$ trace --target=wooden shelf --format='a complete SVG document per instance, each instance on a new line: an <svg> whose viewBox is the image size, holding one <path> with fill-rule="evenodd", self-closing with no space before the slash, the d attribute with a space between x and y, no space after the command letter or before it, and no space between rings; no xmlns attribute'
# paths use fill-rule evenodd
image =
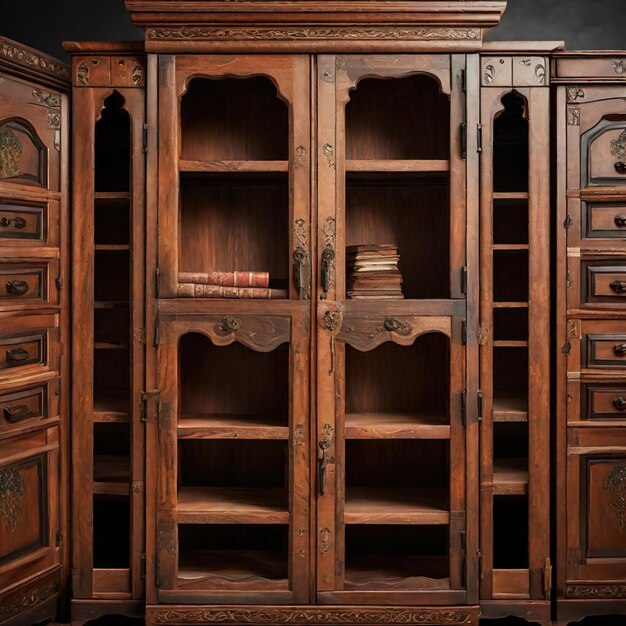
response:
<svg viewBox="0 0 626 626"><path fill-rule="evenodd" d="M495 251L510 251L529 250L529 244L493 244L491 248Z"/></svg>
<svg viewBox="0 0 626 626"><path fill-rule="evenodd" d="M526 495L528 492L528 463L527 459L494 459L493 464L493 491L494 495Z"/></svg>
<svg viewBox="0 0 626 626"><path fill-rule="evenodd" d="M128 395L116 394L97 394L94 398L94 421L99 422L126 422L129 420L130 402Z"/></svg>
<svg viewBox="0 0 626 626"><path fill-rule="evenodd" d="M129 344L125 343L101 342L100 342L94 342L94 349L107 350L129 350Z"/></svg>
<svg viewBox="0 0 626 626"><path fill-rule="evenodd" d="M125 308L129 308L129 301L94 301L94 309L104 309Z"/></svg>
<svg viewBox="0 0 626 626"><path fill-rule="evenodd" d="M391 555L387 556L373 555L346 558L345 579L345 590L396 590L420 589L443 590L451 588L448 578L449 564L446 556L405 556Z"/></svg>
<svg viewBox="0 0 626 626"><path fill-rule="evenodd" d="M446 416L403 413L373 413L348 413L345 417L345 435L347 439L450 439L450 426Z"/></svg>
<svg viewBox="0 0 626 626"><path fill-rule="evenodd" d="M94 458L94 482L105 483L117 483L124 482L128 483L130 479L130 460L127 456L115 455L96 455Z"/></svg>
<svg viewBox="0 0 626 626"><path fill-rule="evenodd" d="M346 488L345 524L417 524L444 525L449 523L450 515L446 496L442 491L431 489L418 490L401 489L353 488Z"/></svg>
<svg viewBox="0 0 626 626"><path fill-rule="evenodd" d="M240 589L285 590L289 588L289 581L287 577L287 562L280 554L270 551L243 550L239 551L216 550L181 551L178 569L178 583L181 588L192 587L206 589L235 590Z"/></svg>
<svg viewBox="0 0 626 626"><path fill-rule="evenodd" d="M521 348L528 347L528 341L516 340L497 340L493 342L493 346L497 348Z"/></svg>
<svg viewBox="0 0 626 626"><path fill-rule="evenodd" d="M279 416L233 415L184 415L179 418L177 431L179 439L270 439L287 440L289 436L288 418Z"/></svg>
<svg viewBox="0 0 626 626"><path fill-rule="evenodd" d="M95 481L93 483L93 493L96 495L130 496L130 487L128 482L117 482Z"/></svg>
<svg viewBox="0 0 626 626"><path fill-rule="evenodd" d="M95 192L94 196L95 200L130 200L130 192Z"/></svg>
<svg viewBox="0 0 626 626"><path fill-rule="evenodd" d="M289 162L280 160L272 161L211 161L179 160L179 172L199 173L280 173L289 171Z"/></svg>
<svg viewBox="0 0 626 626"><path fill-rule="evenodd" d="M95 244L94 248L96 252L127 252L130 250L130 246L126 244Z"/></svg>
<svg viewBox="0 0 626 626"><path fill-rule="evenodd" d="M493 302L493 308L528 308L529 306L528 301L508 302L503 301L501 302Z"/></svg>
<svg viewBox="0 0 626 626"><path fill-rule="evenodd" d="M529 196L528 192L493 192L493 200L528 200Z"/></svg>
<svg viewBox="0 0 626 626"><path fill-rule="evenodd" d="M286 490L273 488L182 487L178 493L176 518L178 523L229 524L287 524L289 520L288 502Z"/></svg>
<svg viewBox="0 0 626 626"><path fill-rule="evenodd" d="M365 160L346 160L346 172L395 173L408 173L441 174L450 172L450 164L449 160L380 160L369 159Z"/></svg>
<svg viewBox="0 0 626 626"><path fill-rule="evenodd" d="M528 397L527 393L517 392L509 392L505 394L501 393L493 397L493 420L496 422L526 422L528 419Z"/></svg>

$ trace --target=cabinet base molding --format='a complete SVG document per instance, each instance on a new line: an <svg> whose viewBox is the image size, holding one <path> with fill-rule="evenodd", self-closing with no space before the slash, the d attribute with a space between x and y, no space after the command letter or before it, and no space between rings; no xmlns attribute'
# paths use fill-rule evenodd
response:
<svg viewBox="0 0 626 626"><path fill-rule="evenodd" d="M535 600L497 600L495 601L485 601L480 603L481 619L498 619L512 617L517 617L525 620L529 622L536 622L542 624L551 624L551 605L550 601Z"/></svg>
<svg viewBox="0 0 626 626"><path fill-rule="evenodd" d="M622 615L626 614L626 598L622 599L604 599L600 596L596 596L597 599L561 600L557 600L556 607L556 614L557 622L577 622L581 621L587 617L610 615Z"/></svg>
<svg viewBox="0 0 626 626"><path fill-rule="evenodd" d="M0 625L5 626L19 626L25 624L35 624L55 617L60 589L60 567L56 566L53 570L32 577L20 584L10 588L0 595Z"/></svg>
<svg viewBox="0 0 626 626"><path fill-rule="evenodd" d="M72 626L79 626L87 622L101 617L107 615L122 615L128 617L144 618L144 603L140 602L125 600L97 600L75 599L71 603L71 622Z"/></svg>
<svg viewBox="0 0 626 626"><path fill-rule="evenodd" d="M146 626L156 626L161 624L178 625L201 624L229 624L236 625L271 626L283 624L373 625L388 624L445 625L468 624L478 624L479 607L399 607L305 606L276 607L264 606L237 607L233 606L205 606L155 605L146 607Z"/></svg>

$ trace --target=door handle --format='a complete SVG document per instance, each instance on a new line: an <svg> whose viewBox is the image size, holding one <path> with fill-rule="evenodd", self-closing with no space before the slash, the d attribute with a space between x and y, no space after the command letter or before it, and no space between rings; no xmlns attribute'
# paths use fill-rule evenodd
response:
<svg viewBox="0 0 626 626"><path fill-rule="evenodd" d="M319 442L318 465L318 483L319 495L325 495L326 477L327 453L329 443L325 438Z"/></svg>
<svg viewBox="0 0 626 626"><path fill-rule="evenodd" d="M34 415L29 409L28 405L16 405L14 406L8 406L3 409L3 412L7 420L12 423L15 423L28 418Z"/></svg>
<svg viewBox="0 0 626 626"><path fill-rule="evenodd" d="M11 280L7 281L5 285L6 293L13 295L21 296L26 294L29 290L29 286L27 282L23 280Z"/></svg>
<svg viewBox="0 0 626 626"><path fill-rule="evenodd" d="M626 293L626 281L617 281L617 280L610 283L610 285L611 289L615 292L619 294L621 294Z"/></svg>
<svg viewBox="0 0 626 626"><path fill-rule="evenodd" d="M612 402L616 409L620 411L622 411L626 410L626 399L622 396L618 396L614 398Z"/></svg>
<svg viewBox="0 0 626 626"><path fill-rule="evenodd" d="M14 348L14 349L6 351L6 359L8 363L13 364L18 364L28 360L29 356L29 352L22 348Z"/></svg>
<svg viewBox="0 0 626 626"><path fill-rule="evenodd" d="M322 251L321 260L321 286L323 294L322 297L324 299L331 286L331 274L335 256L334 249L328 246Z"/></svg>
<svg viewBox="0 0 626 626"><path fill-rule="evenodd" d="M613 349L615 355L618 356L626 356L626 343L622 344L616 344Z"/></svg>

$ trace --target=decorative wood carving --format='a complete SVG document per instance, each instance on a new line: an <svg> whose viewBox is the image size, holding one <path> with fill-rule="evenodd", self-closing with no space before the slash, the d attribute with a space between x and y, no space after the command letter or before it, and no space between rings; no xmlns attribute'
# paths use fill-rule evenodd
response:
<svg viewBox="0 0 626 626"><path fill-rule="evenodd" d="M477 40L480 34L474 29L419 27L409 28L380 27L376 28L338 27L318 27L314 28L298 27L237 28L226 27L182 26L177 28L164 27L150 28L146 30L146 38L150 40L180 41L259 40L401 40L409 41L430 40Z"/></svg>
<svg viewBox="0 0 626 626"><path fill-rule="evenodd" d="M305 441L305 436L304 425L300 424L295 425L293 441L294 441L294 446L300 446L304 445Z"/></svg>
<svg viewBox="0 0 626 626"><path fill-rule="evenodd" d="M10 178L18 175L20 171L20 164L22 153L22 146L16 134L12 129L5 125L4 127L0 127L0 178Z"/></svg>
<svg viewBox="0 0 626 626"><path fill-rule="evenodd" d="M330 540L331 534L331 530L327 528L323 528L320 532L320 554L323 555L327 554L331 547Z"/></svg>
<svg viewBox="0 0 626 626"><path fill-rule="evenodd" d="M413 344L418 336L430 332L440 332L450 337L450 319L443 317L439 318L412 316L394 317L390 316L385 318L359 315L352 317L344 317L342 326L337 335L337 340L342 341L361 351L369 351L386 342L391 341L405 346Z"/></svg>
<svg viewBox="0 0 626 626"><path fill-rule="evenodd" d="M0 621L4 621L24 611L32 608L50 599L59 592L59 583L55 580L39 580L27 587L20 588L12 593L0 598Z"/></svg>
<svg viewBox="0 0 626 626"><path fill-rule="evenodd" d="M61 108L61 96L54 94L49 93L41 90L35 89L32 93L36 103L42 106L53 108Z"/></svg>
<svg viewBox="0 0 626 626"><path fill-rule="evenodd" d="M610 494L610 503L611 507L617 516L622 529L626 529L626 464L619 464L614 467L605 482L604 487Z"/></svg>
<svg viewBox="0 0 626 626"><path fill-rule="evenodd" d="M367 624L371 625L391 624L455 625L472 623L470 610L440 609L410 609L364 608L359 610L335 608L295 608L225 609L201 607L173 608L167 608L151 610L150 614L155 624L190 624L213 623L268 625L283 624Z"/></svg>
<svg viewBox="0 0 626 626"><path fill-rule="evenodd" d="M585 96L584 90L578 87L569 87L567 90L567 98L568 102L574 102L579 99L583 99Z"/></svg>
<svg viewBox="0 0 626 626"><path fill-rule="evenodd" d="M568 598L585 599L618 599L626 597L626 585L622 584L615 584L603 585L589 584L573 585L567 585L566 593Z"/></svg>
<svg viewBox="0 0 626 626"><path fill-rule="evenodd" d="M67 66L51 58L36 52L13 42L2 40L0 47L0 56L11 61L23 66L41 71L52 76L66 80L70 80L70 68Z"/></svg>
<svg viewBox="0 0 626 626"><path fill-rule="evenodd" d="M85 86L89 85L89 74L90 72L89 67L83 60L78 66L76 71L76 75L78 83Z"/></svg>
<svg viewBox="0 0 626 626"><path fill-rule="evenodd" d="M615 168L618 172L623 173L626 169L626 129L621 132L617 139L611 140L611 153L617 160Z"/></svg>
<svg viewBox="0 0 626 626"><path fill-rule="evenodd" d="M626 72L626 67L624 64L624 60L622 59L617 59L611 66L614 70L616 74L621 76L622 75Z"/></svg>
<svg viewBox="0 0 626 626"><path fill-rule="evenodd" d="M133 83L137 86L143 86L144 82L144 78L145 72L144 68L140 63L135 63L131 69L131 78Z"/></svg>
<svg viewBox="0 0 626 626"><path fill-rule="evenodd" d="M56 111L48 111L48 126L53 129L61 129L61 114Z"/></svg>
<svg viewBox="0 0 626 626"><path fill-rule="evenodd" d="M580 126L580 106L568 106L568 125L573 126Z"/></svg>
<svg viewBox="0 0 626 626"><path fill-rule="evenodd" d="M18 523L23 514L24 489L24 485L21 474L18 468L0 469L0 517L4 518L11 532L15 531Z"/></svg>

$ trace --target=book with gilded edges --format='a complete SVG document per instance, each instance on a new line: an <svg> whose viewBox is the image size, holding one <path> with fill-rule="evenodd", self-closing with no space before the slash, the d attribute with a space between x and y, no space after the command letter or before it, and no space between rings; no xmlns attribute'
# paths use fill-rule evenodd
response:
<svg viewBox="0 0 626 626"><path fill-rule="evenodd" d="M209 285L214 285L226 287L246 287L265 288L269 287L269 273L257 271L214 271L205 273L193 273L187 272L179 273L179 283L185 284L187 283Z"/></svg>
<svg viewBox="0 0 626 626"><path fill-rule="evenodd" d="M192 283L179 283L177 295L181 298L216 298L251 299L265 299L288 298L288 291L283 289L259 288L237 287L229 287L223 286Z"/></svg>

